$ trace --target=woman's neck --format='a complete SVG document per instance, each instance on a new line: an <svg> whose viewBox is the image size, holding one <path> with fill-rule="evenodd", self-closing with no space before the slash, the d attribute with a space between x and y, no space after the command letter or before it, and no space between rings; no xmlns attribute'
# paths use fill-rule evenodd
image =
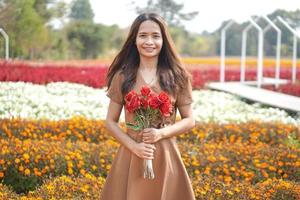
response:
<svg viewBox="0 0 300 200"><path fill-rule="evenodd" d="M152 70L157 68L158 59L144 59L140 58L140 63L139 68L143 70Z"/></svg>

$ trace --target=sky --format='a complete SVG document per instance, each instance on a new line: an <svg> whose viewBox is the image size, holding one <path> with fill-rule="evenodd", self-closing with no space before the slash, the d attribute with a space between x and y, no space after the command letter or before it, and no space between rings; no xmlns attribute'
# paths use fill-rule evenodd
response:
<svg viewBox="0 0 300 200"><path fill-rule="evenodd" d="M300 0L174 0L179 3L184 3L183 12L187 13L194 11L198 11L199 13L192 21L182 21L187 30L193 32L200 33L204 30L210 32L214 31L220 26L223 21L232 19L240 23L246 21L251 15L264 15L269 14L279 8L290 11L295 11L296 9L300 9ZM144 7L148 0L108 0L104 1L100 0L90 0L91 5L95 15L94 20L97 23L102 23L108 25L116 24L123 28L130 26L137 15L134 10L135 6Z"/></svg>

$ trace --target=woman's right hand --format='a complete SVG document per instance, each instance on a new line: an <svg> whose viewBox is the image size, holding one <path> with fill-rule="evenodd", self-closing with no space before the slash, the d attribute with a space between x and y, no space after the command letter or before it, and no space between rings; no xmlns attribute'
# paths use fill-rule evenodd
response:
<svg viewBox="0 0 300 200"><path fill-rule="evenodd" d="M140 158L145 159L150 159L148 160L154 159L154 152L156 148L155 147L153 144L147 144L143 142L141 143L136 143L132 151L132 152Z"/></svg>

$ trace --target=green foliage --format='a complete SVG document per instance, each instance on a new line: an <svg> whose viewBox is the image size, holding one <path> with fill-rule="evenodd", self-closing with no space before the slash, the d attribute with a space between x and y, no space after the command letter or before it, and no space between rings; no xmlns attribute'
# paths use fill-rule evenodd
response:
<svg viewBox="0 0 300 200"><path fill-rule="evenodd" d="M84 21L74 21L69 24L66 30L67 34L67 38L69 42L69 49L71 53L71 57L90 58L97 58L98 53L103 53L104 49L105 49L106 41L108 41L110 36L110 31L104 26L100 24L94 24L90 22Z"/></svg>
<svg viewBox="0 0 300 200"><path fill-rule="evenodd" d="M292 191L287 188L279 188L271 195L270 200L296 200L298 195L296 194Z"/></svg>
<svg viewBox="0 0 300 200"><path fill-rule="evenodd" d="M8 33L11 39L11 49L13 49L12 55L17 56L24 56L29 58L33 57L35 53L47 43L48 37L47 30L41 17L39 16L34 8L34 0L13 0L8 3L11 9L7 16L2 19L0 23L4 24L4 28ZM7 21L4 20L10 17L10 16L14 16Z"/></svg>
<svg viewBox="0 0 300 200"><path fill-rule="evenodd" d="M4 179L3 182L5 185L11 186L16 193L23 193L34 190L37 186L42 184L42 179L38 178L37 176L33 175L26 176L19 173L17 169L15 167L11 166L11 168L10 166L6 172L7 174Z"/></svg>
<svg viewBox="0 0 300 200"><path fill-rule="evenodd" d="M51 14L54 9L55 11L55 6L48 8L48 2L54 5L54 1L28 0L2 0L2 3L0 7L0 24L8 34L10 38L10 53L11 57L28 58L32 59L40 57L42 52L48 47L52 40L49 37L49 28L47 25L48 21L52 18ZM51 12L47 10L51 10Z"/></svg>
<svg viewBox="0 0 300 200"><path fill-rule="evenodd" d="M158 0L154 2L153 0L148 0L147 5L146 7L136 7L136 12L139 14L146 12L154 12L158 13L166 20L169 25L175 25L177 26L181 24L181 20L191 20L195 17L197 16L198 12L196 11L188 13L182 13L182 9L184 8L184 4L182 3L177 3L173 0Z"/></svg>
<svg viewBox="0 0 300 200"><path fill-rule="evenodd" d="M122 29L116 25L109 26L93 23L93 16L94 16L89 0L73 0L71 5L65 3L64 0L0 0L0 26L8 33L10 40L10 57L14 58L29 59L90 59L102 57L114 57L122 46L127 36L128 28ZM225 26L226 22L221 25L219 29L211 33L204 32L200 34L188 32L182 24L183 21L193 19L197 14L197 12L183 13L183 3L177 3L173 0L148 0L146 7L140 7L136 6L136 12L139 13L146 11L154 11L158 12L165 18L169 25L169 29L177 49L181 55L197 57L202 56L211 56L218 55L220 51L220 29ZM227 31L226 38L226 55L233 56L239 56L241 52L241 43L242 31L248 24L248 22L240 24L235 24ZM267 16L271 19L275 19L276 16L282 16L294 28L300 27L300 10L293 11L277 10ZM281 55L284 57L292 57L293 36L281 23L277 22L282 31L282 36ZM277 35L275 31L270 29L264 38L264 56L275 56ZM247 55L252 56L257 56L257 31L253 28L248 32L247 45ZM53 26L53 20L59 21L61 25L59 28ZM268 24L262 19L257 22L263 27ZM0 49L0 56L4 57L4 47ZM300 55L300 43L298 39L298 58ZM68 23L66 20L66 15L72 19ZM4 42L1 37L0 44L3 47ZM68 10L72 11L69 15Z"/></svg>
<svg viewBox="0 0 300 200"><path fill-rule="evenodd" d="M285 139L284 143L288 146L293 147L299 149L300 149L300 141L297 137L297 134L296 133L292 133L287 137L289 138Z"/></svg>
<svg viewBox="0 0 300 200"><path fill-rule="evenodd" d="M93 21L94 14L91 7L89 0L73 0L71 10L70 18L76 20L82 20L89 21Z"/></svg>
<svg viewBox="0 0 300 200"><path fill-rule="evenodd" d="M214 55L216 50L216 46L215 42L216 40L214 35L206 35L202 34L190 33L187 31L182 27L175 26L171 26L170 29L170 33L175 43L175 45L181 55L186 56L195 56L193 57L201 56L205 56Z"/></svg>

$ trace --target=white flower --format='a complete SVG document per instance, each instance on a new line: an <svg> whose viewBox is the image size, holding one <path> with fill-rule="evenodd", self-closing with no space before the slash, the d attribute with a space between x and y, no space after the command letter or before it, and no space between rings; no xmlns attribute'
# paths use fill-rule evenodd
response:
<svg viewBox="0 0 300 200"><path fill-rule="evenodd" d="M38 85L30 83L18 82L0 82L0 118L6 118L19 117L29 119L45 119L55 120L68 119L77 115L81 115L89 119L105 119L109 102L109 98L106 95L106 89L96 89L80 84L61 82L52 83L45 85ZM196 120L200 122L206 122L229 123L231 122L238 123L246 122L250 120L259 120L267 122L278 121L295 125L300 126L300 116L294 118L285 111L277 108L267 107L257 103L251 105L245 102L241 98L227 93L208 90L194 90L193 95L194 102L192 105L194 115ZM124 121L124 112L121 113L120 121Z"/></svg>
<svg viewBox="0 0 300 200"><path fill-rule="evenodd" d="M199 90L197 91L193 91L193 99L194 97L193 109L196 120L202 122L210 122L208 121L223 123L235 122L237 123L242 122L246 122L250 120L258 120L266 122L277 121L284 123L288 123L300 126L300 117L296 118L289 116L287 112L281 109L263 106L258 103L251 104L253 105L248 104L238 97L227 93L215 91L207 90Z"/></svg>

